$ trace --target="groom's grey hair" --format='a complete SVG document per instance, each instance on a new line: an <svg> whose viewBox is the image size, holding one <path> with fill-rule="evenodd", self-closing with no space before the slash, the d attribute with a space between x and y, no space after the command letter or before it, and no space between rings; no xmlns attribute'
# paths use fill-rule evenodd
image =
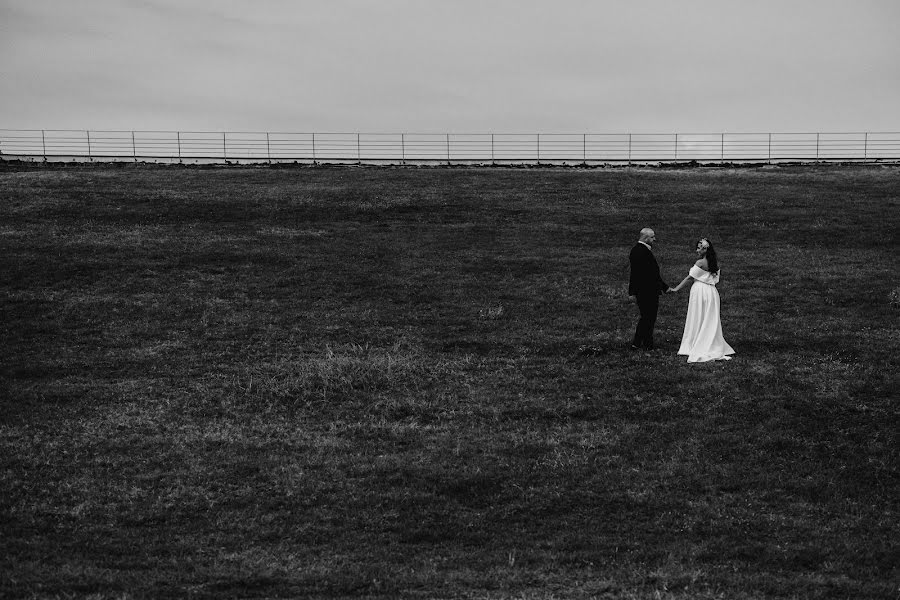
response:
<svg viewBox="0 0 900 600"><path fill-rule="evenodd" d="M640 238L642 238L653 235L654 232L652 228L648 227L644 227L646 228L641 229L639 234Z"/></svg>

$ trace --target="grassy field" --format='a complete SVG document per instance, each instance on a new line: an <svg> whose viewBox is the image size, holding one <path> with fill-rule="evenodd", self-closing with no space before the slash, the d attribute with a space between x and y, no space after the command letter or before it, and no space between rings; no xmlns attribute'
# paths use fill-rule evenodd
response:
<svg viewBox="0 0 900 600"><path fill-rule="evenodd" d="M425 598L898 598L900 591L900 423L896 393L900 363L900 169L893 167L764 167L739 169L365 168L201 168L125 165L36 166L0 164L0 396L0 598L420 597ZM638 313L626 296L629 250L642 226L655 227L663 276L674 286L692 265L696 238L707 235L720 252L723 332L738 354L730 363L690 364L677 355L688 294L663 297L654 353L627 351Z"/></svg>

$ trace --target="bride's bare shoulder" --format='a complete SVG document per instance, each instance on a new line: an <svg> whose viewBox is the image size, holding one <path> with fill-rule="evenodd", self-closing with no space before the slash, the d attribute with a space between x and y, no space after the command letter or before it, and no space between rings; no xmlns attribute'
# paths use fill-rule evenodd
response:
<svg viewBox="0 0 900 600"><path fill-rule="evenodd" d="M696 266L706 271L708 271L708 262L706 258L705 257L696 261L695 266Z"/></svg>

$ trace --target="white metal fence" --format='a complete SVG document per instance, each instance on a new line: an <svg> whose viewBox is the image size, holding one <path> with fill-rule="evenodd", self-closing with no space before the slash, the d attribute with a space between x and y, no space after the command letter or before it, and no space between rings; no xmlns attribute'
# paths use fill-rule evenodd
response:
<svg viewBox="0 0 900 600"><path fill-rule="evenodd" d="M393 163L450 163L499 164L518 163L577 164L677 162L697 161L702 163L812 161L900 161L900 132L810 133L782 133L564 134L546 133L522 134L478 133L474 134L222 132L49 130L0 129L0 157L5 159L52 160L207 162Z"/></svg>

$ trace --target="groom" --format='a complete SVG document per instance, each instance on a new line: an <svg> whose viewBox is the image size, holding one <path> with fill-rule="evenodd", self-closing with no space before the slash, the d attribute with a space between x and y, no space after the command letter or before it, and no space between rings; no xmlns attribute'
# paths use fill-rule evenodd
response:
<svg viewBox="0 0 900 600"><path fill-rule="evenodd" d="M644 228L640 232L638 241L630 252L630 276L628 293L636 302L640 312L640 318L637 325L631 348L635 350L641 349L652 350L654 346L653 337L653 331L657 317L660 295L668 290L669 286L665 283L661 277L658 264L652 252L652 247L656 240L655 232L650 228Z"/></svg>

